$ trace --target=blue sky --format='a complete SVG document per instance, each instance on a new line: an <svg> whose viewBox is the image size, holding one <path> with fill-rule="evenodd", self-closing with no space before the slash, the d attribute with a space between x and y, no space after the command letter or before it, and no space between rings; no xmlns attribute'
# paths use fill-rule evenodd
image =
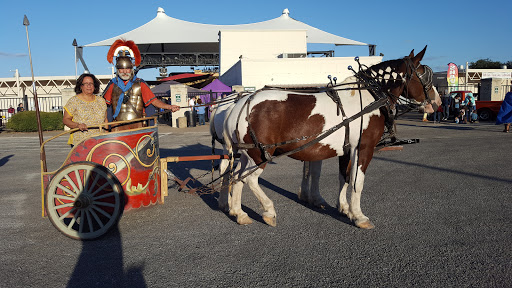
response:
<svg viewBox="0 0 512 288"><path fill-rule="evenodd" d="M288 8L293 18L330 33L347 38L377 45L377 55L383 52L385 61L408 55L413 48L417 53L427 44L427 52L422 62L432 67L434 71L445 71L449 62L460 65L480 59L489 58L494 61L506 62L512 60L512 23L511 18L512 0L480 1L447 1L443 0L419 1L355 1L349 0L327 1L305 1L301 0L285 1L266 0L250 1L206 1L202 0L184 1L134 1L130 0L120 1L27 1L19 0L2 3L0 22L0 78L14 76L11 70L18 69L22 76L31 76L25 28L22 24L24 14L30 21L29 32L32 57L35 76L62 76L75 74L74 50L72 43L75 38L80 46L116 36L141 26L154 18L158 7L162 7L168 16L188 21L209 24L243 24L264 21L279 17L284 9ZM93 74L110 74L111 69L106 59L107 47L84 48L84 58ZM367 46L354 47L327 45L309 46L309 50L335 50L335 56L368 56ZM155 68L139 72L139 76L152 81L159 74ZM178 68L168 67L169 71L190 71L189 67ZM84 69L79 65L79 75Z"/></svg>

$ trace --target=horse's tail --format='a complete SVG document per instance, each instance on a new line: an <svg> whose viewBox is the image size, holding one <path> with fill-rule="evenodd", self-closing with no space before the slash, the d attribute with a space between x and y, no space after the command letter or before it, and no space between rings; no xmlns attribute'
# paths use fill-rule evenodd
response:
<svg viewBox="0 0 512 288"><path fill-rule="evenodd" d="M230 155L230 160L231 162L234 158L235 157L231 157L234 154L233 143L229 134L226 129L224 129L223 133L224 145L223 145L225 150L227 150L228 155ZM224 127L225 128L225 125Z"/></svg>
<svg viewBox="0 0 512 288"><path fill-rule="evenodd" d="M214 152L215 146L215 142L217 137L217 133L215 129L214 121L216 109L214 109L211 114L210 119L210 125L209 125L212 144L212 154L216 154Z"/></svg>
<svg viewBox="0 0 512 288"><path fill-rule="evenodd" d="M224 143L223 145L225 150L226 150L229 157L229 166L228 164L229 170L230 179L229 184L229 194L231 194L232 185L234 177L234 167L235 153L234 148L232 140L228 132L227 131L225 123L224 122L224 126L223 133Z"/></svg>

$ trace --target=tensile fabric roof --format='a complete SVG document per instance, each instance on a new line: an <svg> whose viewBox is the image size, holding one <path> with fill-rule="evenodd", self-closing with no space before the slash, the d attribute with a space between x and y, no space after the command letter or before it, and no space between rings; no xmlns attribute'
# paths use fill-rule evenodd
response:
<svg viewBox="0 0 512 288"><path fill-rule="evenodd" d="M284 9L282 15L276 18L266 21L248 24L230 25L218 25L195 23L177 19L166 15L163 8L158 8L157 15L154 19L143 25L128 32L100 41L84 45L85 47L102 46L110 46L115 40L120 39L133 40L138 46L142 53L183 53L187 52L214 53L219 53L219 32L223 30L306 30L307 39L307 43L316 43L342 45L369 45L365 43L349 39L326 32L316 28L290 17L288 9Z"/></svg>

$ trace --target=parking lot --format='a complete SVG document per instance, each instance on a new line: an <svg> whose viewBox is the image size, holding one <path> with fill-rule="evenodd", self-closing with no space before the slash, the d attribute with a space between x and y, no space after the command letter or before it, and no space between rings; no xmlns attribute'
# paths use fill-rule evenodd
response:
<svg viewBox="0 0 512 288"><path fill-rule="evenodd" d="M260 186L274 202L277 213L277 228L269 227L263 222L258 200L244 187L243 208L255 222L251 225L239 226L233 218L218 210L215 194L200 196L179 192L172 184L164 204L125 213L117 228L98 240L81 242L67 238L58 232L47 219L41 217L41 195L38 133L0 133L0 227L1 287L368 287L509 287L512 282L512 158L511 153L512 133L502 133L503 127L488 123L462 124L421 122L422 114L410 113L397 122L397 131L400 139L419 138L420 143L403 145L403 150L376 153L367 173L361 204L363 211L377 227L373 230L361 230L337 213L335 206L338 189L337 158L324 161L320 187L322 195L331 206L323 210L312 208L298 201L297 194L301 179L302 163L288 158L280 158L267 168L260 179ZM160 157L211 154L211 141L207 127L176 129L163 126L159 128ZM210 161L173 163L169 169L180 178L202 175L210 169ZM46 152L50 169L57 169L69 152L65 138L47 147Z"/></svg>

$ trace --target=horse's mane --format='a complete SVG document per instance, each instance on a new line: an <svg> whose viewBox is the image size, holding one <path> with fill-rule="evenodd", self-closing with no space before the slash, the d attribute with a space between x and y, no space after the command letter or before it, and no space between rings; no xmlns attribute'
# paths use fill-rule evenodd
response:
<svg viewBox="0 0 512 288"><path fill-rule="evenodd" d="M389 60L375 64L369 67L362 65L359 70L360 71L356 73L356 75L349 76L345 79L344 79L343 83L348 82L354 81L357 77L357 73L365 73L370 76L371 75L375 76L375 74L379 74L379 71L384 71L389 67L393 70L395 71L403 64L405 57L401 59L397 59ZM379 78L379 80L383 80L380 77ZM384 75L379 75L382 76Z"/></svg>
<svg viewBox="0 0 512 288"><path fill-rule="evenodd" d="M374 71L378 71L380 69L390 67L394 69L396 69L402 64L403 64L405 58L400 58L402 59L397 59L389 60L375 64L368 68Z"/></svg>
<svg viewBox="0 0 512 288"><path fill-rule="evenodd" d="M402 85L404 78L404 72L400 71L401 67L404 63L405 57L404 58L385 61L371 66L366 69L362 69L359 73L365 74L368 77L374 78L384 89L389 89L398 85Z"/></svg>

